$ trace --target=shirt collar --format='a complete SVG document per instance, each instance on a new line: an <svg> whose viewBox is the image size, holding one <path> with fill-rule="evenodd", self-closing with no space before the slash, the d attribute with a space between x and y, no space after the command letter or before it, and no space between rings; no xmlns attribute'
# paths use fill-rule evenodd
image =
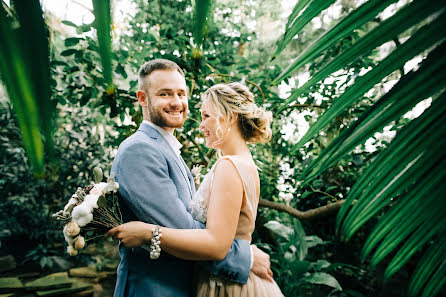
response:
<svg viewBox="0 0 446 297"><path fill-rule="evenodd" d="M143 123L147 124L152 127L156 130L164 137L171 147L176 154L178 156L179 156L181 151L179 150L182 148L182 144L176 139L176 137L169 133L164 129L157 125L149 121L145 120L143 120Z"/></svg>

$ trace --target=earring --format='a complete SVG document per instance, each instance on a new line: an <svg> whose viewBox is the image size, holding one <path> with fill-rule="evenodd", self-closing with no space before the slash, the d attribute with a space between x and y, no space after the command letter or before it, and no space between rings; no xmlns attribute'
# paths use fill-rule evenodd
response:
<svg viewBox="0 0 446 297"><path fill-rule="evenodd" d="M231 130L231 126L229 126L227 130L229 133Z"/></svg>

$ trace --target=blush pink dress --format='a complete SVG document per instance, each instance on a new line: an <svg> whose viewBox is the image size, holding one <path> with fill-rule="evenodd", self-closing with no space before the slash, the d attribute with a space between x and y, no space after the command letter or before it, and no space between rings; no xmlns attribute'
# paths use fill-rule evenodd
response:
<svg viewBox="0 0 446 297"><path fill-rule="evenodd" d="M244 190L242 206L240 212L235 238L251 241L251 236L254 230L259 198L259 181L257 169L252 165L239 156L224 156L217 161L209 172L204 178L194 198L191 202L191 212L194 218L199 221L205 223L207 218L207 211L210 199L214 173L216 166L223 159L230 160L237 170L242 181ZM196 292L198 297L267 297L284 296L276 283L260 278L251 271L248 280L246 284L241 284L228 281L209 274L206 270L200 269L197 273L197 285Z"/></svg>

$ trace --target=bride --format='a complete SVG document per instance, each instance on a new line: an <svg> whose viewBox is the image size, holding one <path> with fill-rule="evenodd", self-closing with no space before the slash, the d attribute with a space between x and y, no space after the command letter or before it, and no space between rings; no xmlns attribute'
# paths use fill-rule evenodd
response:
<svg viewBox="0 0 446 297"><path fill-rule="evenodd" d="M202 120L200 127L206 139L206 146L219 150L222 156L215 163L203 180L195 196L190 205L192 214L196 220L206 223L206 229L176 229L161 227L141 222L128 222L109 231L106 235L120 240L125 247L135 247L150 243L151 258L156 259L160 254L161 250L176 257L188 260L220 260L225 257L234 238L251 241L251 237L254 230L260 191L260 183L258 171L247 143L267 142L271 137L271 112L266 112L255 104L254 96L243 84L235 83L218 84L210 88L204 93L201 114ZM197 276L196 296L283 296L276 282L258 277L251 270L247 284L234 283L211 275L205 271L198 271Z"/></svg>

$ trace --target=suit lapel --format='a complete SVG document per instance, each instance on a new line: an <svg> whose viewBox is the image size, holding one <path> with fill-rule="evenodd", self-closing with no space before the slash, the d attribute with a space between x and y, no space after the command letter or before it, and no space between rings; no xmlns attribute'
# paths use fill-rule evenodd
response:
<svg viewBox="0 0 446 297"><path fill-rule="evenodd" d="M195 194L195 184L194 179L183 158L181 156L181 161L185 168L187 172L187 175L190 187L191 194L191 198L193 198Z"/></svg>
<svg viewBox="0 0 446 297"><path fill-rule="evenodd" d="M146 124L142 123L138 130L143 132L150 137L157 140L163 148L169 157L169 159L174 161L178 167L186 182L188 186L190 196L190 200L193 196L192 187L189 175L191 175L189 169L188 171L187 166L183 159L178 157L177 156L170 145L167 141L157 130L150 126ZM183 165L181 165L184 164L184 168Z"/></svg>

